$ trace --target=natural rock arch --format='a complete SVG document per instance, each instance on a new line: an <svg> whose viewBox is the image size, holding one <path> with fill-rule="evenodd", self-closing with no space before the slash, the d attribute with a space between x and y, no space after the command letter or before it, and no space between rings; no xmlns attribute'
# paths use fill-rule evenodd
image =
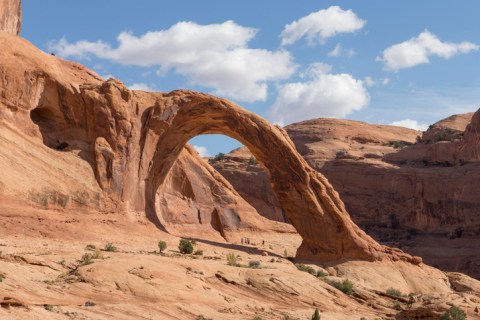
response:
<svg viewBox="0 0 480 320"><path fill-rule="evenodd" d="M203 134L223 134L235 139L247 146L270 177L273 189L292 224L303 238L303 242L297 253L297 257L310 260L333 261L347 259L380 260L389 248L381 246L352 222L338 194L324 176L310 168L303 158L299 155L290 139L282 129L226 100L200 93L189 91L175 91L165 96L168 101L165 107L156 106L151 109L145 124L148 129L153 131L158 137L155 151L151 160L145 183L146 212L151 220L157 220L155 209L155 199L156 193L185 144L193 137ZM407 255L399 254L408 260Z"/></svg>

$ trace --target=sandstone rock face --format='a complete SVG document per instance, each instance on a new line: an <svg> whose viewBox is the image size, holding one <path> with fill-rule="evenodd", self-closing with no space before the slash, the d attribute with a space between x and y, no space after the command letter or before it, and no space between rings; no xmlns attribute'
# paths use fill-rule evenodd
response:
<svg viewBox="0 0 480 320"><path fill-rule="evenodd" d="M174 169L175 162L190 139L200 134L221 133L238 140L247 146L270 177L272 188L287 217L303 238L303 242L297 253L297 257L310 260L336 261L343 259L379 260L385 257L419 263L420 261L401 252L380 246L353 223L337 193L324 176L313 170L296 151L292 142L282 129L226 100L191 91L175 91L167 94L130 91L120 81L112 80L104 82L94 73L77 64L64 61L39 51L24 40L1 33L0 42L5 50L1 51L0 71L2 82L0 87L1 119L20 129L25 134L41 139L44 145L58 151L76 151L79 157L89 163L102 190L100 206L125 212L146 212L148 218L160 228L191 222L194 213L196 221L208 224L214 229L224 233L230 228L263 226L263 221L244 201L227 202L230 185L224 181L219 191L212 188L211 201L206 201L204 207L192 204L202 188L188 181L178 179L181 175L181 168ZM182 194L185 201L168 201L168 190ZM183 217L170 217L168 211L190 212ZM169 178L172 168L177 174ZM170 188L162 189L169 180ZM213 202L221 204L211 209Z"/></svg>
<svg viewBox="0 0 480 320"><path fill-rule="evenodd" d="M256 161L247 148L241 147L228 154L223 160L214 161L212 158L209 163L228 180L239 194L263 216L271 220L283 222L287 222L288 220L272 189L268 175L266 173Z"/></svg>
<svg viewBox="0 0 480 320"><path fill-rule="evenodd" d="M21 30L22 17L21 4L21 0L0 0L0 31L4 31L14 35L18 35Z"/></svg>
<svg viewBox="0 0 480 320"><path fill-rule="evenodd" d="M286 130L299 151L311 166L326 176L339 193L354 221L386 243L403 243L414 253L422 256L430 263L451 270L466 272L475 277L480 277L478 251L467 246L468 237L462 245L463 250L457 249L463 239L449 240L460 235L472 237L470 241L478 241L480 222L478 214L480 182L480 162L475 160L478 153L478 139L480 112L456 115L436 123L425 133L399 127L371 125L355 121L328 119L311 120L287 126ZM226 177L235 185L237 180L251 188L238 189L241 195L256 189L255 184L264 185L269 178L265 175L251 179L240 169L234 170L232 163L226 160L212 163L222 174L229 165ZM415 237L414 232L436 234L440 239ZM438 152L439 148L448 151L448 158ZM445 141L434 141L439 132ZM243 162L252 155L244 151ZM460 158L462 153L464 161L455 164ZM258 209L263 204L251 203Z"/></svg>

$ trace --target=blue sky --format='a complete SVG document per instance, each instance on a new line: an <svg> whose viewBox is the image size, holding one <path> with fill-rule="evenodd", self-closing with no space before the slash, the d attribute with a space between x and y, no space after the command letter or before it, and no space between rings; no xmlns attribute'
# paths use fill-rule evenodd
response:
<svg viewBox="0 0 480 320"><path fill-rule="evenodd" d="M421 129L451 114L475 111L480 105L480 36L479 1L324 1L178 1L107 1L23 0L24 23L21 35L42 49L84 64L105 77L113 76L132 88L167 92L176 89L193 89L226 97L274 122L285 124L318 117L337 117L384 124L395 123ZM214 155L238 147L239 143L223 136L202 136L190 141L204 153Z"/></svg>

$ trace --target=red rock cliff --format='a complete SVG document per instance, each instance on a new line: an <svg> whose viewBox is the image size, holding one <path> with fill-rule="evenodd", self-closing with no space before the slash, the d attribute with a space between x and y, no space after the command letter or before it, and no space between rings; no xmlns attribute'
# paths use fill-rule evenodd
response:
<svg viewBox="0 0 480 320"><path fill-rule="evenodd" d="M0 30L7 32L14 35L18 35L21 30L22 17L21 4L21 0L0 0Z"/></svg>

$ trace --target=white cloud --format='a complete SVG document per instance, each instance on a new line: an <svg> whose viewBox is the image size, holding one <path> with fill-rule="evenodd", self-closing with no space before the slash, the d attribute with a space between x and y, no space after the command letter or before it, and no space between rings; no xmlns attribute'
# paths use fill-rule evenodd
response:
<svg viewBox="0 0 480 320"><path fill-rule="evenodd" d="M369 76L366 76L363 81L367 87L380 86L385 86L389 84L390 82L390 78L386 77L382 79L378 79L376 80Z"/></svg>
<svg viewBox="0 0 480 320"><path fill-rule="evenodd" d="M338 43L333 50L328 53L328 56L332 57L336 57L345 56L349 58L351 58L356 53L355 50L351 49L343 49L343 48L340 43Z"/></svg>
<svg viewBox="0 0 480 320"><path fill-rule="evenodd" d="M203 146L199 146L193 145L194 149L198 152L201 157L208 157L210 156L209 152L207 148Z"/></svg>
<svg viewBox="0 0 480 320"><path fill-rule="evenodd" d="M268 112L269 118L276 123L285 124L303 120L321 117L333 117L342 118L356 110L360 110L368 104L370 99L369 95L364 85L363 81L355 79L349 74L335 74L329 73L329 69L316 68L314 64L311 68L316 71L310 73L311 78L304 82L289 83L279 86L278 91L278 95L275 102ZM327 72L320 72L323 70Z"/></svg>
<svg viewBox="0 0 480 320"><path fill-rule="evenodd" d="M141 83L135 83L127 87L131 90L138 90L152 92L156 91L156 89L152 86L147 85L149 84Z"/></svg>
<svg viewBox="0 0 480 320"><path fill-rule="evenodd" d="M301 38L306 37L308 43L311 45L318 43L322 43L327 39L334 36L339 33L348 33L356 31L360 29L365 25L365 21L357 17L355 13L351 10L344 10L338 6L332 6L330 7L310 14L285 26L285 27L281 34L282 41L281 45L291 45Z"/></svg>
<svg viewBox="0 0 480 320"><path fill-rule="evenodd" d="M111 74L108 74L104 75L99 75L105 80L112 79L110 78L116 79L116 77Z"/></svg>
<svg viewBox="0 0 480 320"><path fill-rule="evenodd" d="M367 85L365 86L371 87L375 85L375 81L369 76L368 76L364 78L364 83Z"/></svg>
<svg viewBox="0 0 480 320"><path fill-rule="evenodd" d="M423 131L427 130L428 126L427 124L422 124L417 122L419 121L415 120L409 119L408 118L403 120L393 122L388 125L390 125L404 127L415 130Z"/></svg>
<svg viewBox="0 0 480 320"><path fill-rule="evenodd" d="M421 64L430 63L429 56L437 56L444 59L448 59L460 53L467 53L474 50L479 50L480 46L473 43L464 41L460 43L442 42L438 37L426 30L417 36L398 44L396 44L384 50L382 56L377 58L378 61L383 61L386 70L396 71L405 68L409 68Z"/></svg>
<svg viewBox="0 0 480 320"><path fill-rule="evenodd" d="M123 31L118 37L118 47L114 48L109 44L99 41L94 42L84 41L69 43L65 38L49 45L49 49L64 57L85 58L92 55L125 65L148 66L158 66L160 70L156 73L163 76L168 70L172 70L184 76L194 85L199 85L213 89L213 93L246 102L263 101L267 99L268 82L288 79L294 72L296 68L290 53L284 50L274 51L249 48L248 44L256 35L256 29L241 26L232 21L227 21L220 24L201 25L191 22L179 22L165 30L149 32L139 37Z"/></svg>
<svg viewBox="0 0 480 320"><path fill-rule="evenodd" d="M317 63L313 63L307 67L305 71L300 74L301 79L306 78L317 78L321 75L323 74L330 73L332 69L332 66L328 64L320 62L315 62Z"/></svg>

